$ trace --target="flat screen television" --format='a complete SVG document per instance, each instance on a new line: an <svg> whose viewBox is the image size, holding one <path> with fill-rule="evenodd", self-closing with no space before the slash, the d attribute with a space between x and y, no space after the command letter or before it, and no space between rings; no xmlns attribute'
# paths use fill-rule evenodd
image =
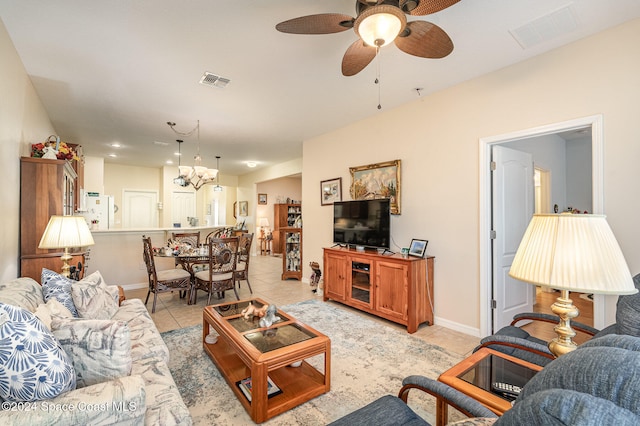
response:
<svg viewBox="0 0 640 426"><path fill-rule="evenodd" d="M361 200L334 202L333 243L340 244L389 249L390 248L390 199L381 199Z"/></svg>

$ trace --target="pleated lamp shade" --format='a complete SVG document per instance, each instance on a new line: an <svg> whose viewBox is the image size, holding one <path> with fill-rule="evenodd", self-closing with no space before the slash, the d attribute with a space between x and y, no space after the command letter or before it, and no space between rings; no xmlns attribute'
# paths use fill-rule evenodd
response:
<svg viewBox="0 0 640 426"><path fill-rule="evenodd" d="M50 219L40 241L39 246L40 249L72 248L77 247L84 247L94 245L94 241L84 217L80 216L59 216L53 215Z"/></svg>
<svg viewBox="0 0 640 426"><path fill-rule="evenodd" d="M631 294L636 292L631 274L618 243L609 226L604 215L570 214L535 214L530 222L514 258L509 275L516 279L538 285L548 286L555 289L586 293L607 294Z"/></svg>

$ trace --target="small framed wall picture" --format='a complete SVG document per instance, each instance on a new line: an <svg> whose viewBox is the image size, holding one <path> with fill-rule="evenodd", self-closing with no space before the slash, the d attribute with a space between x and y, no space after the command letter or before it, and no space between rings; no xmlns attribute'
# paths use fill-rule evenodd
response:
<svg viewBox="0 0 640 426"><path fill-rule="evenodd" d="M408 254L411 256L420 257L424 257L426 250L428 242L427 240L413 239L412 239Z"/></svg>
<svg viewBox="0 0 640 426"><path fill-rule="evenodd" d="M258 204L261 205L266 205L267 203L267 194L258 193Z"/></svg>
<svg viewBox="0 0 640 426"><path fill-rule="evenodd" d="M321 205L331 205L337 201L342 201L342 180L343 179L339 178L332 179L321 181Z"/></svg>
<svg viewBox="0 0 640 426"><path fill-rule="evenodd" d="M238 216L247 216L248 214L248 202L246 201L240 201L238 204Z"/></svg>

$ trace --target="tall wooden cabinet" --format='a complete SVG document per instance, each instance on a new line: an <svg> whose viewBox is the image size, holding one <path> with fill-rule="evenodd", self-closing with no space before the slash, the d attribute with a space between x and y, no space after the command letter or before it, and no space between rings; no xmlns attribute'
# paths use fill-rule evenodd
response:
<svg viewBox="0 0 640 426"><path fill-rule="evenodd" d="M56 215L73 215L77 208L77 182L78 176L72 164L65 160L54 160L26 157L22 157L21 162L20 203L20 253L19 276L32 278L40 282L42 267L56 271L61 271L63 250L46 250L38 249L39 242L51 216ZM70 265L75 265L79 262L85 263L84 252L75 252Z"/></svg>
<svg viewBox="0 0 640 426"><path fill-rule="evenodd" d="M281 254L285 250L285 246L282 237L281 229L286 227L293 228L301 228L302 224L302 219L301 204L274 204L274 225L272 247L273 254Z"/></svg>
<svg viewBox="0 0 640 426"><path fill-rule="evenodd" d="M338 247L324 249L324 301L330 299L406 326L409 333L414 333L422 323L433 324L433 285L434 257L419 258L415 257L403 257L397 254L391 255L380 255L376 252L362 251Z"/></svg>
<svg viewBox="0 0 640 426"><path fill-rule="evenodd" d="M284 227L281 230L281 239L284 245L283 256L283 272L281 278L283 280L290 278L301 280L302 276L302 228Z"/></svg>

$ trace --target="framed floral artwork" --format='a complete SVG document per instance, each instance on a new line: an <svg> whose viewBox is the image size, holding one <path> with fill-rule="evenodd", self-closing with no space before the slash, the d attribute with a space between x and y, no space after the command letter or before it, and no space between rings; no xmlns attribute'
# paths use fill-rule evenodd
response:
<svg viewBox="0 0 640 426"><path fill-rule="evenodd" d="M389 198L391 214L401 214L401 159L363 166L353 167L350 168L351 180L350 192L351 198L355 200L385 198Z"/></svg>
<svg viewBox="0 0 640 426"><path fill-rule="evenodd" d="M342 201L342 180L343 179L339 178L332 179L321 181L321 205L331 205L337 201Z"/></svg>

